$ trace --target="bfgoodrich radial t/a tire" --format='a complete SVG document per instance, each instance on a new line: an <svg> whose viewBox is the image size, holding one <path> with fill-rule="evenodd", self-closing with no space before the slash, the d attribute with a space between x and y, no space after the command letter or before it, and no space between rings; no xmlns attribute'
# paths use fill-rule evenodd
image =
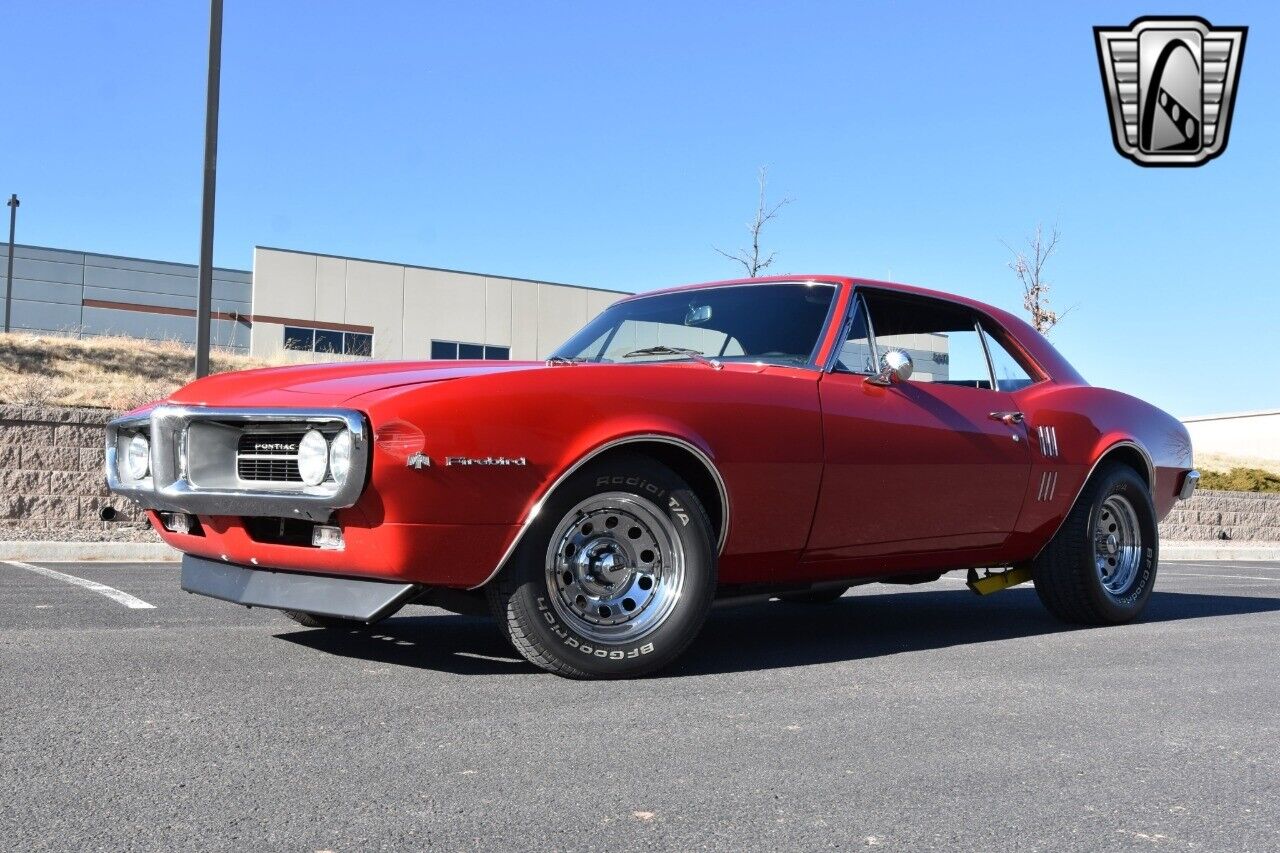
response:
<svg viewBox="0 0 1280 853"><path fill-rule="evenodd" d="M1034 586L1042 602L1056 617L1069 622L1091 625L1120 624L1140 615L1153 589L1158 565L1158 525L1148 488L1140 476L1127 465L1116 463L1101 466L1089 480L1060 530L1033 563Z"/></svg>
<svg viewBox="0 0 1280 853"><path fill-rule="evenodd" d="M577 678L624 678L651 672L675 659L697 635L709 609L716 585L715 540L705 511L691 488L674 471L644 456L618 456L585 467L556 490L501 575L489 587L490 604L512 644L529 661L556 674Z"/></svg>

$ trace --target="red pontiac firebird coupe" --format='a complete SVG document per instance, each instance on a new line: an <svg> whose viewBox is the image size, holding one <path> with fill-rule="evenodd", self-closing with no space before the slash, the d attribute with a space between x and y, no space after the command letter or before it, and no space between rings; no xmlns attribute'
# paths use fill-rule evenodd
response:
<svg viewBox="0 0 1280 853"><path fill-rule="evenodd" d="M583 678L635 676L668 664L693 642L715 598L771 596L799 604L830 601L856 583L923 583L960 568L980 594L1030 579L1051 614L1074 623L1113 624L1138 617L1152 590L1158 563L1158 522L1197 485L1187 430L1168 414L1123 393L1090 386L1042 336L1009 313L968 299L896 284L831 276L792 276L706 284L636 295L609 307L543 362L367 362L260 370L209 377L111 423L107 437L107 477L111 490L140 504L163 539L183 552L182 587L192 592L247 605L281 609L306 626L327 627L376 622L409 603L431 604L462 612L488 607L519 654L552 673Z"/></svg>

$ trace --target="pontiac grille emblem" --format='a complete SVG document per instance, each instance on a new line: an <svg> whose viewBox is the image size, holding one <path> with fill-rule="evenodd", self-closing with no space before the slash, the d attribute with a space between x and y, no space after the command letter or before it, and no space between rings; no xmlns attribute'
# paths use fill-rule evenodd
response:
<svg viewBox="0 0 1280 853"><path fill-rule="evenodd" d="M1142 166L1198 166L1222 154L1226 148L1248 27L1214 27L1202 18L1145 17L1136 19L1128 28L1094 27L1098 56L1115 147L1121 155Z"/></svg>
<svg viewBox="0 0 1280 853"><path fill-rule="evenodd" d="M263 453L274 452L295 453L297 448L295 444L284 442L255 442L253 446L254 452Z"/></svg>

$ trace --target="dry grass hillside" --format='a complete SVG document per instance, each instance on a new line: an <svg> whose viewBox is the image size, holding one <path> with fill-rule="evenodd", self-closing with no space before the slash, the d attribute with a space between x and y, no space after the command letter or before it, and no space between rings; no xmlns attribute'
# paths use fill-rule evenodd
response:
<svg viewBox="0 0 1280 853"><path fill-rule="evenodd" d="M0 403L81 406L124 411L163 397L192 380L194 354L192 348L177 342L150 342L124 337L93 337L80 340L70 337L13 333L0 335ZM270 361L214 350L210 359L213 373L292 363L286 356Z"/></svg>

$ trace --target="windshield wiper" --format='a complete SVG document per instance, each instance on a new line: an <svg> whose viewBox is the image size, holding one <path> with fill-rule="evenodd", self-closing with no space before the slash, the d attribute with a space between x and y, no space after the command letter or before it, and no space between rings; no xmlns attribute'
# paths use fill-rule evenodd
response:
<svg viewBox="0 0 1280 853"><path fill-rule="evenodd" d="M588 359L577 356L572 357L556 355L552 355L545 360L546 366L565 365L572 365L585 363Z"/></svg>
<svg viewBox="0 0 1280 853"><path fill-rule="evenodd" d="M692 360L716 370L722 369L723 365L718 360L707 358L702 352L691 349L658 345L634 350L623 354L622 358L629 358L653 355L675 355L684 356Z"/></svg>

